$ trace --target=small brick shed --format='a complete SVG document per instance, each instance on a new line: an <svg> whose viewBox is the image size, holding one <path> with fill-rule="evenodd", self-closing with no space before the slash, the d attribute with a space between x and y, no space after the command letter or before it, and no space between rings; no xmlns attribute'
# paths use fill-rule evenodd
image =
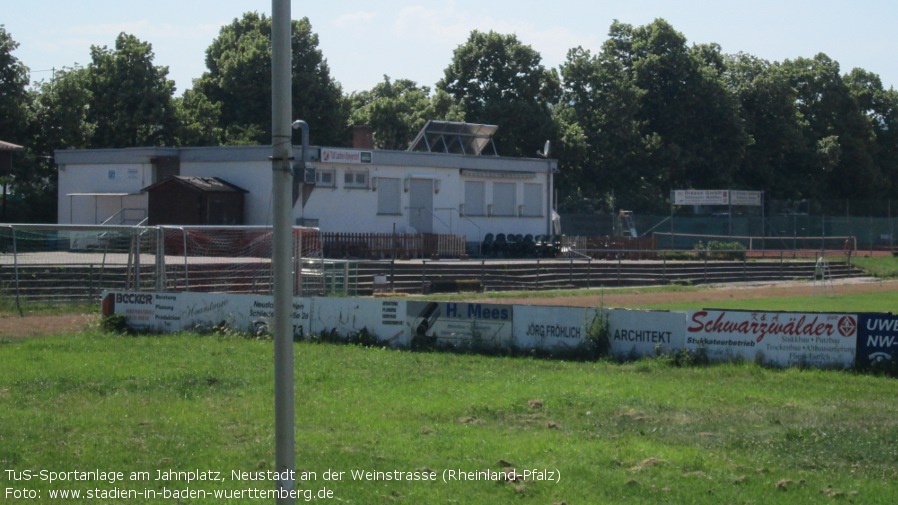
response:
<svg viewBox="0 0 898 505"><path fill-rule="evenodd" d="M244 225L244 197L248 191L216 177L170 176L165 179L140 191L148 193L148 225Z"/></svg>

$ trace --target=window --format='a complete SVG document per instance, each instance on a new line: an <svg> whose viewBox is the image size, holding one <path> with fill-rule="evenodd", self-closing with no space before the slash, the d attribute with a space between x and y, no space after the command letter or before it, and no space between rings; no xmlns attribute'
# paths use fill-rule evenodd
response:
<svg viewBox="0 0 898 505"><path fill-rule="evenodd" d="M516 183L493 183L493 215L500 216L516 216Z"/></svg>
<svg viewBox="0 0 898 505"><path fill-rule="evenodd" d="M377 177L377 184L378 202L377 215L401 215L401 210L400 202L401 194L401 180L397 178L393 178Z"/></svg>
<svg viewBox="0 0 898 505"><path fill-rule="evenodd" d="M315 176L316 181L316 185L320 187L336 187L336 181L335 172L332 170L317 170Z"/></svg>
<svg viewBox="0 0 898 505"><path fill-rule="evenodd" d="M347 170L344 174L344 189L368 189L368 173L361 171L352 172Z"/></svg>
<svg viewBox="0 0 898 505"><path fill-rule="evenodd" d="M465 181L464 208L463 215L476 216L482 216L486 214L485 209L485 182L481 181Z"/></svg>
<svg viewBox="0 0 898 505"><path fill-rule="evenodd" d="M535 217L539 217L543 216L543 209L542 200L543 188L542 184L524 183L523 216Z"/></svg>

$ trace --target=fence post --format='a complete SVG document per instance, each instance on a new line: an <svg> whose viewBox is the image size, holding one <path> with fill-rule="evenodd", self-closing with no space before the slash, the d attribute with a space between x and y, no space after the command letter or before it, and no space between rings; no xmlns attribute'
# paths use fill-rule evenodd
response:
<svg viewBox="0 0 898 505"><path fill-rule="evenodd" d="M15 283L16 301L16 306L19 313L20 317L24 316L20 303L20 290L19 271L18 258L17 243L16 230L14 226L11 226L13 251Z"/></svg>
<svg viewBox="0 0 898 505"><path fill-rule="evenodd" d="M164 241L164 235L161 227L156 227L156 241L157 239L155 265L156 273L156 292L165 291L166 281L165 250Z"/></svg>
<svg viewBox="0 0 898 505"><path fill-rule="evenodd" d="M591 256L588 260L587 269L587 289L591 289L591 266L592 258Z"/></svg>
<svg viewBox="0 0 898 505"><path fill-rule="evenodd" d="M480 276L481 278L480 283L481 281L481 287L482 291L486 291L485 276L485 260L481 258L481 272Z"/></svg>
<svg viewBox="0 0 898 505"><path fill-rule="evenodd" d="M422 293L426 293L426 287L427 283L426 278L427 273L426 268L426 259L422 260Z"/></svg>
<svg viewBox="0 0 898 505"><path fill-rule="evenodd" d="M780 280L782 280L784 275L783 271L786 269L785 257L784 259L783 255L785 254L784 251L780 251Z"/></svg>
<svg viewBox="0 0 898 505"><path fill-rule="evenodd" d="M183 250L184 260L184 291L189 291L189 285L188 262L188 247L186 229L182 227L180 228L182 235Z"/></svg>

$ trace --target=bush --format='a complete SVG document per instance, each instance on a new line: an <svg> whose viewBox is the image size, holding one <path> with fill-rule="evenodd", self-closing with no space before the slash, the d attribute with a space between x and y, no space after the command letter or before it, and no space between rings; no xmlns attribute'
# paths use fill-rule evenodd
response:
<svg viewBox="0 0 898 505"><path fill-rule="evenodd" d="M709 241L706 247L701 241L694 246L695 254L700 258L705 258L715 260L744 260L746 256L745 248L740 242L731 242Z"/></svg>

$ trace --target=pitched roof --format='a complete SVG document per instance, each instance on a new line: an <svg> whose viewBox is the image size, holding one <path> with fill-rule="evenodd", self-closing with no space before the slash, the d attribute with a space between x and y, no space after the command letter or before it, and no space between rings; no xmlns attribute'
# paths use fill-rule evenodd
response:
<svg viewBox="0 0 898 505"><path fill-rule="evenodd" d="M186 185L200 191L207 192L222 193L233 192L248 193L248 191L217 177L179 176L171 176L161 181L140 190L144 192L154 189L164 184L172 182Z"/></svg>
<svg viewBox="0 0 898 505"><path fill-rule="evenodd" d="M3 141L0 141L0 151L19 151L25 148L22 146Z"/></svg>

